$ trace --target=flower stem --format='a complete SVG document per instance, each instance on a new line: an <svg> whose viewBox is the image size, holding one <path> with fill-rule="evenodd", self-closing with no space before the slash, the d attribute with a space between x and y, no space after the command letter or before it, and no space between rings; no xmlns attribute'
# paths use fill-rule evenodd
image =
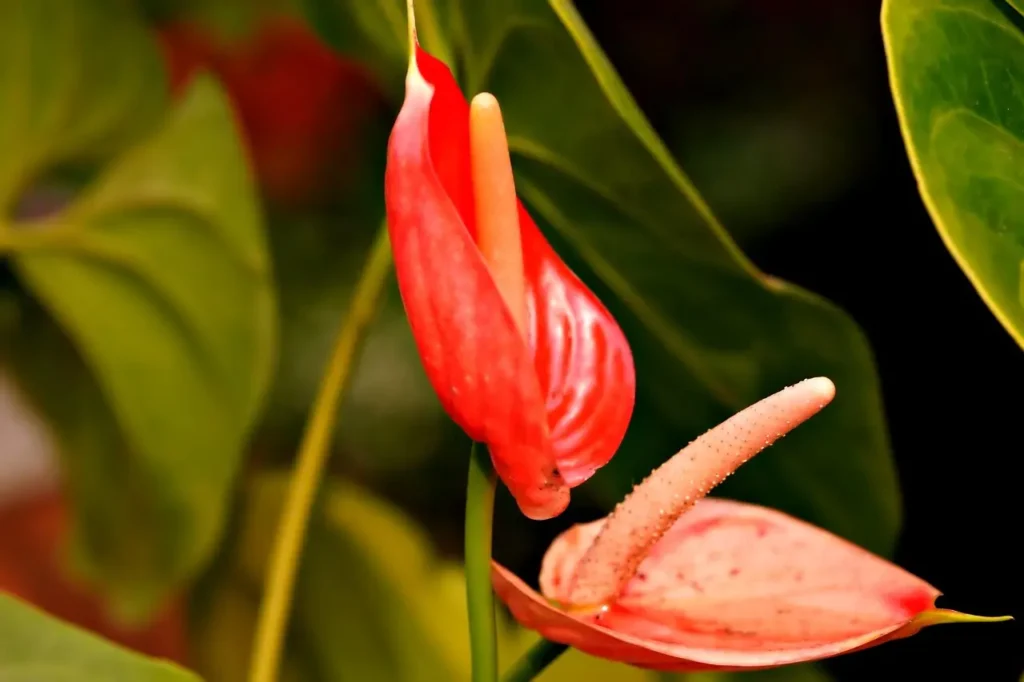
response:
<svg viewBox="0 0 1024 682"><path fill-rule="evenodd" d="M474 441L470 455L465 522L465 558L473 682L497 682L497 650L494 602L491 578L492 528L496 480L487 449Z"/></svg>
<svg viewBox="0 0 1024 682"><path fill-rule="evenodd" d="M294 585L312 505L317 492L327 458L340 402L365 330L373 318L391 263L390 246L386 226L381 226L353 296L351 306L340 330L326 373L323 377L303 438L275 539L258 619L249 677L249 682L275 682L278 674Z"/></svg>
<svg viewBox="0 0 1024 682"><path fill-rule="evenodd" d="M524 654L502 678L502 682L529 682L541 673L563 653L567 650L568 646L542 638Z"/></svg>

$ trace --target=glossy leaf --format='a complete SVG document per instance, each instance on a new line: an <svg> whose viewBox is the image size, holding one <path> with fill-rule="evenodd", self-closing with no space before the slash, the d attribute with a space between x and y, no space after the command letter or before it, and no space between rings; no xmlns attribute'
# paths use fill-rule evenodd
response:
<svg viewBox="0 0 1024 682"><path fill-rule="evenodd" d="M779 387L807 376L826 375L834 379L840 392L831 411L733 478L722 493L789 511L878 552L889 551L899 525L899 497L871 354L863 334L847 315L825 300L758 271L737 248L654 133L570 3L560 0L496 0L485 2L451 1L440 25L451 27L464 92L492 91L502 104L520 195L554 246L606 305L625 330L636 359L638 396L633 424L622 451L596 478L593 485L609 505L688 441L737 410ZM317 5L332 5L335 20L345 20L348 4L340 0L318 0ZM379 66L380 50L363 55ZM319 22L325 36L336 28Z"/></svg>
<svg viewBox="0 0 1024 682"><path fill-rule="evenodd" d="M59 333L29 308L18 338L6 340L22 383L56 427L76 513L75 552L85 573L108 593L123 618L142 617L205 563L220 537L225 507L246 440L270 378L275 341L274 302L269 261L245 157L235 132L232 112L220 89L209 79L198 80L186 98L143 140L137 140L139 121L153 121L152 110L164 106L163 83L155 46L119 3L81 1L42 12L53 3L5 3L0 27L4 66L0 68L0 138L14 141L1 163L0 197L6 198L0 245L23 284L60 326ZM122 148L135 139L70 205L52 215L12 222L13 201L28 183L57 163L101 160L108 151ZM13 97L24 90L33 97Z"/></svg>
<svg viewBox="0 0 1024 682"><path fill-rule="evenodd" d="M923 199L946 246L996 317L1020 345L1024 346L1024 180L1024 96L1018 75L1024 71L1024 18L1010 6L989 0L887 0L883 6L883 25L891 84L906 145Z"/></svg>
<svg viewBox="0 0 1024 682"><path fill-rule="evenodd" d="M77 629L7 595L0 594L0 678L6 682L196 682L199 678L187 671L169 663L147 658L117 646L86 631Z"/></svg>

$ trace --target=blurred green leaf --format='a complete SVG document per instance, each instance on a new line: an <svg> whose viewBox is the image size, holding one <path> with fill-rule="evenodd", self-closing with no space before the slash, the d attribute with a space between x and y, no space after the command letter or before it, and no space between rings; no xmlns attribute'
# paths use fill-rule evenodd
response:
<svg viewBox="0 0 1024 682"><path fill-rule="evenodd" d="M212 28L218 35L233 39L240 39L253 31L265 17L297 14L302 0L135 0L149 18L157 22L178 21L196 22L208 28Z"/></svg>
<svg viewBox="0 0 1024 682"><path fill-rule="evenodd" d="M780 99L778 91L769 87L760 99L744 91L744 106L722 105L684 113L673 119L664 135L669 148L684 165L690 178L742 246L766 238L846 189L856 176L870 152L863 139L864 112L863 97L848 80L837 79L828 90L815 84L804 91Z"/></svg>
<svg viewBox="0 0 1024 682"><path fill-rule="evenodd" d="M240 585L226 584L217 590L200 614L191 625L190 651L194 667L202 673L205 679L215 682L245 682L247 676L253 627L258 617L258 600Z"/></svg>
<svg viewBox="0 0 1024 682"><path fill-rule="evenodd" d="M0 3L0 150L0 224L15 209L15 204L30 183L65 163L105 160L154 126L165 104L165 84L156 47L140 22L117 0L10 0Z"/></svg>
<svg viewBox="0 0 1024 682"><path fill-rule="evenodd" d="M568 680L584 680L588 682L660 682L665 676L658 673L594 657L570 648L536 678L537 682L564 682Z"/></svg>
<svg viewBox="0 0 1024 682"><path fill-rule="evenodd" d="M198 677L167 662L150 659L120 647L88 632L72 626L0 592L0 679L8 682L198 682Z"/></svg>
<svg viewBox="0 0 1024 682"><path fill-rule="evenodd" d="M385 679L430 682L436 680L462 678L468 658L459 654L466 636L458 604L439 589L439 566L419 528L386 505L353 487L339 487L324 500L325 525L311 530L307 559L297 594L297 617L301 639L318 652L316 668L329 680L354 680ZM376 650L378 657L366 655Z"/></svg>
<svg viewBox="0 0 1024 682"><path fill-rule="evenodd" d="M326 41L339 51L355 58L370 68L378 80L395 99L400 99L409 58L406 16L406 0L302 0L308 17ZM457 25L449 22L450 13L449 6L456 0L417 0L416 8L418 37L422 45L433 54L453 65L453 45L457 43Z"/></svg>
<svg viewBox="0 0 1024 682"><path fill-rule="evenodd" d="M620 320L633 346L638 372L638 405L623 452L595 478L592 488L609 505L687 442L736 411L802 378L829 375L838 385L838 397L826 411L731 478L723 493L781 508L881 553L890 550L899 526L899 496L871 353L863 334L847 315L822 298L759 272L724 231L651 128L570 3L560 0L451 1L443 26L452 27L465 92L491 91L501 99L521 197L555 245ZM335 9L335 21L349 20L350 2L321 0ZM388 55L398 51L405 65L404 36L396 36ZM320 21L321 30L328 36L336 27Z"/></svg>
<svg viewBox="0 0 1024 682"><path fill-rule="evenodd" d="M359 362L343 401L341 412L348 416L334 438L344 448L347 460L368 473L400 473L420 464L439 449L450 423L425 375L422 365L418 360L415 344L401 306L396 287L390 286L375 323L368 329ZM334 310L348 309L346 304Z"/></svg>
<svg viewBox="0 0 1024 682"><path fill-rule="evenodd" d="M257 416L272 371L275 341L275 307L269 260L246 160L226 97L211 80L201 79L151 136L119 156L66 209L32 220L12 221L13 204L28 184L58 163L96 158L121 144L164 103L162 72L142 23L132 23L121 2L4 3L0 23L0 50L7 50L0 67L0 139L14 151L0 160L0 251L10 256L20 280L57 322L75 350L56 335L32 336L39 320L18 339L7 341L19 377L57 430L76 514L75 551L83 570L109 594L120 617L140 618L202 567L220 538L224 512L249 430Z"/></svg>
<svg viewBox="0 0 1024 682"><path fill-rule="evenodd" d="M891 83L907 148L923 199L947 247L990 309L1018 343L1024 346L1024 175L1024 98L1019 75L1024 72L1024 20L1013 8L994 0L887 0L883 6L883 25Z"/></svg>
<svg viewBox="0 0 1024 682"><path fill-rule="evenodd" d="M336 481L328 484L311 521L296 591L287 651L296 679L338 682L385 679L403 682L468 679L469 652L465 631L465 602L461 568L440 561L420 529L401 512L354 485ZM209 603L236 613L251 613L235 598L233 607L224 598L225 592L244 590L255 604L261 591L272 539L266 528L275 528L288 480L278 475L263 475L250 485L237 537L237 563L225 570ZM237 629L247 625L245 633L231 635L239 666L248 658L237 651L240 641L250 646L254 618L236 617ZM214 636L220 644L208 641L207 649L222 650L228 630L200 636L203 642ZM224 680L242 679L241 670Z"/></svg>
<svg viewBox="0 0 1024 682"><path fill-rule="evenodd" d="M271 226L282 319L281 360L270 407L262 426L273 449L289 451L299 437L338 331L338 326L351 305L354 287L368 256L367 239L358 233L360 222L346 219L340 230L336 213L317 220L280 220ZM373 322L368 327L360 355L340 407L343 422L334 437L340 459L362 474L374 476L407 472L435 452L451 424L432 389L419 360L393 276L390 275ZM367 216L366 223L379 226L382 217L373 222ZM376 207L382 213L382 190Z"/></svg>

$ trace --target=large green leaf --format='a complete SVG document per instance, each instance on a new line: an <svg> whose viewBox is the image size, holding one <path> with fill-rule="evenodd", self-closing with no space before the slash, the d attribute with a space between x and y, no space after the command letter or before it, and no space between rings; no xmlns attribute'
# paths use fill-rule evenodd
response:
<svg viewBox="0 0 1024 682"><path fill-rule="evenodd" d="M1024 174L1024 17L1000 0L887 0L883 6L883 28L893 94L910 158L925 203L947 247L988 306L1019 344L1024 344Z"/></svg>
<svg viewBox="0 0 1024 682"><path fill-rule="evenodd" d="M143 27L117 0L8 0L0 4L0 149L5 150L0 160L0 224L8 217L27 185L60 164L76 161L104 160L152 128L165 104L164 83L157 50Z"/></svg>
<svg viewBox="0 0 1024 682"><path fill-rule="evenodd" d="M879 552L889 551L899 526L899 498L871 353L863 334L847 315L823 299L758 271L721 227L645 119L571 4L562 0L451 1L440 25L450 27L465 92L492 91L502 101L519 192L551 240L619 318L633 346L638 368L638 406L623 450L595 480L596 488L610 504L681 446L735 411L803 378L826 374L836 382L839 394L832 406L786 440L742 469L722 492L788 510ZM318 6L334 2L337 15L352 4L343 0L317 0ZM385 53L379 48L365 55L372 62ZM400 0L382 0L379 5L400 6ZM358 53L359 44L340 45Z"/></svg>
<svg viewBox="0 0 1024 682"><path fill-rule="evenodd" d="M115 645L91 633L71 626L9 596L0 593L0 680L10 682L199 682L194 675L169 663L150 659Z"/></svg>
<svg viewBox="0 0 1024 682"><path fill-rule="evenodd" d="M216 546L234 477L272 372L275 337L274 304L269 260L246 161L226 98L214 82L200 78L180 105L162 119L154 115L164 107L162 71L151 38L120 1L4 2L0 11L0 145L0 254L10 257L21 282L60 326L59 335L29 308L18 338L4 340L24 386L55 425L76 512L75 550L84 571L109 593L122 617L142 616L199 569ZM113 152L121 152L71 204L56 213L30 220L16 221L14 206L31 181L66 163L106 161Z"/></svg>

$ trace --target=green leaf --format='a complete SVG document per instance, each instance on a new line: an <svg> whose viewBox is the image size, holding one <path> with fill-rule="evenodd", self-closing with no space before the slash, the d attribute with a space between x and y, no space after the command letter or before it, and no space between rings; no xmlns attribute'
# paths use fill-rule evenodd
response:
<svg viewBox="0 0 1024 682"><path fill-rule="evenodd" d="M336 229L338 217L333 212L314 221L295 219L275 223L271 229L281 312L281 357L271 402L261 425L260 442L284 450L293 448L301 433L338 333L338 323L351 309L355 289L372 246L357 231L362 224L381 225L382 216L373 224L361 215L342 230ZM373 322L366 329L358 363L353 369L339 409L343 423L334 433L337 455L366 475L415 474L414 468L437 451L452 427L422 369L393 275L386 281ZM377 206L382 213L382 202L378 199Z"/></svg>
<svg viewBox="0 0 1024 682"><path fill-rule="evenodd" d="M0 678L6 682L197 682L199 678L171 663L150 659L120 647L86 631L71 626L9 596L0 593Z"/></svg>
<svg viewBox="0 0 1024 682"><path fill-rule="evenodd" d="M1024 184L1024 90L1019 77L1024 71L1024 17L1000 0L887 0L883 6L883 27L892 89L906 145L923 199L946 246L996 317L1019 344L1024 345Z"/></svg>
<svg viewBox="0 0 1024 682"><path fill-rule="evenodd" d="M76 513L75 554L83 571L109 594L120 617L140 618L204 566L220 537L224 514L249 430L256 418L271 375L275 343L275 307L269 259L249 173L227 99L211 80L198 79L183 101L145 138L123 152L66 209L35 220L11 222L12 203L27 184L63 161L100 158L134 136L127 133L163 103L161 71L142 23L129 22L122 3L81 0L57 3L48 15L41 8L54 3L4 3L0 23L0 51L22 46L0 59L0 140L10 141L15 152L0 160L0 198L11 197L0 217L0 252L10 256L20 281L60 326L59 334L30 312L20 337L6 342L23 385L55 425ZM141 84L157 83L156 93Z"/></svg>
<svg viewBox="0 0 1024 682"><path fill-rule="evenodd" d="M594 657L573 649L569 649L535 678L539 682L562 682L568 680L585 680L589 682L661 682L662 677L659 673Z"/></svg>
<svg viewBox="0 0 1024 682"><path fill-rule="evenodd" d="M152 128L165 104L165 85L158 52L144 26L116 0L25 0L0 3L0 149L5 150L0 161L0 222L9 217L20 194L39 176L64 163L104 160Z"/></svg>
<svg viewBox="0 0 1024 682"><path fill-rule="evenodd" d="M431 682L435 680L469 680L464 587L461 568L437 558L428 539L414 522L386 502L350 483L333 481L328 484L312 517L297 585L289 635L288 659L296 679L338 682L385 679L400 682ZM266 529L276 527L286 488L285 476L263 475L251 483L237 537L236 563L225 568L205 608L210 613L253 613L240 604L238 595L249 594L254 605L259 598L272 540ZM233 643L250 642L254 618L238 618ZM200 670L226 669L225 655L209 653ZM232 672L217 679L244 680L242 664L248 658L236 650L238 663ZM198 634L200 641L227 636L227 632ZM225 648L210 642L210 653ZM249 632L236 632L247 622Z"/></svg>
<svg viewBox="0 0 1024 682"><path fill-rule="evenodd" d="M560 0L451 1L443 25L452 29L465 92L491 91L501 100L520 194L552 242L620 320L633 346L638 372L638 405L624 449L595 479L592 488L609 505L687 442L743 407L803 378L826 374L836 382L839 396L822 414L740 470L721 491L725 494L778 507L825 527L877 552L891 550L900 522L899 497L873 361L866 339L853 321L828 301L758 271L731 240L653 131L570 3ZM352 7L342 0L319 0L332 6L339 22Z"/></svg>
<svg viewBox="0 0 1024 682"><path fill-rule="evenodd" d="M409 58L405 0L303 0L307 15L326 41L339 51L355 58L371 68L377 79L396 99L400 100ZM457 41L456 25L447 22L450 14L449 5L455 0L417 0L416 5L418 37L424 47L449 64L453 64L453 46Z"/></svg>
<svg viewBox="0 0 1024 682"><path fill-rule="evenodd" d="M792 88L793 72L781 67L780 72L744 85L728 84L730 97L741 97L745 103L741 108L727 102L696 107L673 118L662 132L665 142L685 167L689 176L740 244L761 243L793 225L813 207L829 201L846 190L862 168L868 151L863 140L864 124L863 107L851 106L861 96L857 85L849 79L832 79L827 87L816 81L800 84L802 89L780 98L780 89ZM732 51L731 41L727 36L709 58L720 59L720 52ZM708 66L724 77L736 66ZM819 41L821 36L808 36L807 41ZM836 65L821 64L823 71Z"/></svg>
<svg viewBox="0 0 1024 682"><path fill-rule="evenodd" d="M264 21L299 14L299 8L304 0L134 0L148 19L156 23L182 21L201 24L204 28L211 29L220 37L230 40L242 40L256 32Z"/></svg>

